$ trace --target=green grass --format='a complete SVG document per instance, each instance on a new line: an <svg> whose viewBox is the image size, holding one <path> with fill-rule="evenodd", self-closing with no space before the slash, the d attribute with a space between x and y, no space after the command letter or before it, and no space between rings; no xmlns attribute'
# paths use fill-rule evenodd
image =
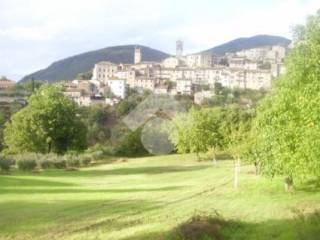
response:
<svg viewBox="0 0 320 240"><path fill-rule="evenodd" d="M320 208L320 191L310 186L298 189L293 193L284 193L282 179L268 179L253 174L253 169L249 166L243 167L240 178L240 187L236 191L232 186L233 166L232 161L221 161L216 168L209 162L196 162L193 155L170 155L170 156L130 159L126 162L113 163L74 171L52 170L39 173L24 173L15 171L10 175L0 175L0 239L102 239L107 240L166 239L172 230L195 215L213 215L217 212L226 220L235 223L230 227L221 228L225 239L320 239L320 217L313 213Z"/></svg>

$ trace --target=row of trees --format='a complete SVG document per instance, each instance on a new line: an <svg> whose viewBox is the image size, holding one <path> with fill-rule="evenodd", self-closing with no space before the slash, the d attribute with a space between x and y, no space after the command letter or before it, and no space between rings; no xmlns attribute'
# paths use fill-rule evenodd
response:
<svg viewBox="0 0 320 240"><path fill-rule="evenodd" d="M271 92L262 100L257 108L248 109L237 106L227 105L217 108L192 109L189 113L178 116L173 122L171 137L178 151L182 153L189 152L197 153L211 151L215 160L216 149L227 151L234 157L236 165L239 169L240 159L243 158L255 165L257 170L263 174L273 177L277 175L285 176L285 180L287 189L292 188L294 180L305 180L310 177L320 178L320 56L320 10L316 15L308 18L306 25L297 27L294 40L295 46L288 57L286 65L288 73L277 79Z"/></svg>
<svg viewBox="0 0 320 240"><path fill-rule="evenodd" d="M202 152L206 152L210 150L214 153L220 150L232 150L236 156L240 149L236 150L237 147L248 134L251 126L251 122L255 113L253 109L243 107L239 105L229 105L223 108L218 107L214 108L201 108L199 109L193 108L187 113L180 114L180 115L173 119L171 129L171 138L179 153L185 153L189 152L198 154ZM215 154L212 155L215 159Z"/></svg>
<svg viewBox="0 0 320 240"><path fill-rule="evenodd" d="M240 158L248 151L249 145L247 139L251 129L251 123L255 113L253 109L242 107L243 106L233 104L226 107L206 108L197 109L193 108L187 113L180 114L180 115L173 119L170 129L171 139L179 153L196 153L200 160L200 154L205 152L210 154L215 165L217 161L216 155L218 151L223 151L228 153L233 156L235 162L235 166L240 167ZM237 186L238 182L237 180L234 185Z"/></svg>
<svg viewBox="0 0 320 240"><path fill-rule="evenodd" d="M280 78L270 94L264 99L258 110L256 122L254 129L256 133L256 139L254 159L260 164L263 173L270 176L281 175L286 175L286 183L289 188L292 187L294 179L303 180L311 176L320 177L320 86L320 11L315 15L309 17L305 26L298 26L295 31L294 48L291 52L286 65L287 69L287 73Z"/></svg>
<svg viewBox="0 0 320 240"><path fill-rule="evenodd" d="M19 154L32 152L39 153L52 153L64 154L70 151L80 152L89 147L98 146L93 149L102 149L112 154L135 155L145 154L146 152L142 145L140 138L141 129L134 132L132 132L122 124L122 118L132 110L142 101L148 96L148 93L140 94L134 91L130 92L129 97L114 107L103 106L79 107L72 101L63 95L61 85L45 85L37 87L34 92L28 99L28 105L17 111L11 111L5 115L3 110L0 115L0 130L1 144L4 148L4 152L8 154Z"/></svg>

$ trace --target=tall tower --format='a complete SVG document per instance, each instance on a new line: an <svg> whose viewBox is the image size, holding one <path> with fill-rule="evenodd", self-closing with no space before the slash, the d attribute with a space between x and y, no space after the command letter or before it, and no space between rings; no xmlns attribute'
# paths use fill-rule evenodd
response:
<svg viewBox="0 0 320 240"><path fill-rule="evenodd" d="M183 41L179 40L176 42L176 56L178 59L182 57L183 55Z"/></svg>
<svg viewBox="0 0 320 240"><path fill-rule="evenodd" d="M141 63L142 56L141 53L141 48L137 46L135 47L134 56L134 63L137 64Z"/></svg>

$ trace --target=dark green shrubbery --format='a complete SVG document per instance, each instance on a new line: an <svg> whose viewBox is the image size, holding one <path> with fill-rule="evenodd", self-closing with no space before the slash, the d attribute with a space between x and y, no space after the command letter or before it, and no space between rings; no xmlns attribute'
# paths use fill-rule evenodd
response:
<svg viewBox="0 0 320 240"><path fill-rule="evenodd" d="M0 171L4 172L8 172L9 171L11 166L13 162L12 159L8 158L9 157L0 156Z"/></svg>
<svg viewBox="0 0 320 240"><path fill-rule="evenodd" d="M83 167L87 167L91 162L91 158L89 154L85 154L78 156L78 157L80 161L80 165Z"/></svg>
<svg viewBox="0 0 320 240"><path fill-rule="evenodd" d="M79 154L75 152L70 152L65 155L59 155L52 153L48 154L44 154L28 153L17 155L11 156L9 159L9 156L0 156L0 171L6 172L10 170L10 166L15 164L19 170L25 171L29 171L33 170L37 168L42 169L61 169L74 168L85 167L89 166L91 162L103 159L105 155L104 151L99 150L95 150L85 153Z"/></svg>
<svg viewBox="0 0 320 240"><path fill-rule="evenodd" d="M56 168L55 165L56 160L57 162L58 156L55 154L47 154L45 155L37 155L39 156L38 160L39 166L41 169L49 169Z"/></svg>
<svg viewBox="0 0 320 240"><path fill-rule="evenodd" d="M65 159L61 159L61 158L59 159L55 159L57 160L53 161L53 167L57 169L65 169L67 167L67 163Z"/></svg>
<svg viewBox="0 0 320 240"><path fill-rule="evenodd" d="M80 160L78 156L76 155L65 155L66 163L67 163L67 167L72 168L76 168L80 167Z"/></svg>
<svg viewBox="0 0 320 240"><path fill-rule="evenodd" d="M30 171L34 170L37 166L37 161L34 159L26 158L24 159L22 158L17 161L18 170L19 169L23 171Z"/></svg>

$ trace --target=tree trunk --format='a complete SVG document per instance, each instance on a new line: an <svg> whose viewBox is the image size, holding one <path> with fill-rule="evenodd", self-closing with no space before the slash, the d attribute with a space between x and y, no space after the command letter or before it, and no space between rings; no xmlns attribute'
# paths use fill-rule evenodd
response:
<svg viewBox="0 0 320 240"><path fill-rule="evenodd" d="M240 162L240 158L238 158L236 162L235 160L234 173L234 188L237 189L239 184L239 174L241 169L240 169L241 167Z"/></svg>
<svg viewBox="0 0 320 240"><path fill-rule="evenodd" d="M213 165L216 166L217 166L217 162L216 155L215 153L213 156Z"/></svg>
<svg viewBox="0 0 320 240"><path fill-rule="evenodd" d="M52 145L51 140L48 144L48 153L52 152L51 151Z"/></svg>
<svg viewBox="0 0 320 240"><path fill-rule="evenodd" d="M197 160L199 163L201 160L201 158L199 152L196 152Z"/></svg>
<svg viewBox="0 0 320 240"><path fill-rule="evenodd" d="M289 177L286 177L284 181L285 183L285 191L288 192L292 192L293 190L293 179L290 175Z"/></svg>
<svg viewBox="0 0 320 240"><path fill-rule="evenodd" d="M255 175L258 175L259 173L259 169L258 162L254 162L255 171Z"/></svg>

